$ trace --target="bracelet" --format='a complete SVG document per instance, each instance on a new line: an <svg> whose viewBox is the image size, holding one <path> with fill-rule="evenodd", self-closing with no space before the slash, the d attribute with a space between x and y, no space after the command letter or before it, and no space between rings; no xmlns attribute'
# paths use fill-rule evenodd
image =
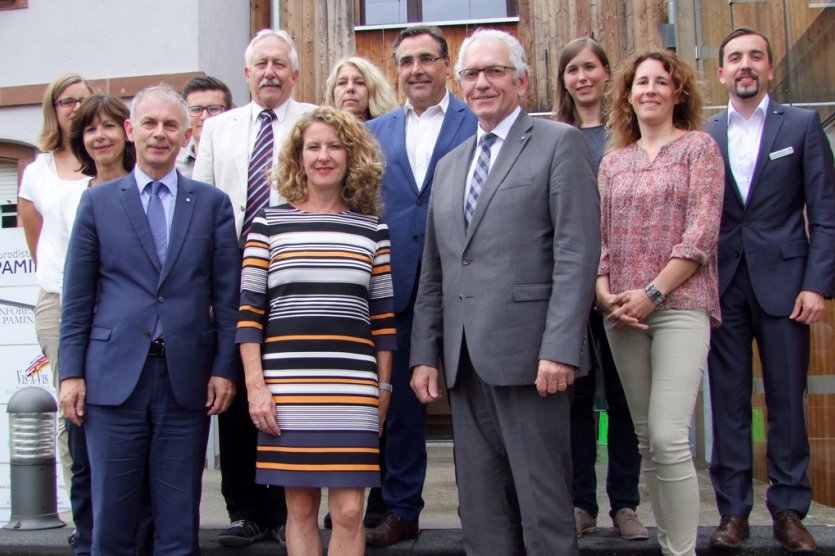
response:
<svg viewBox="0 0 835 556"><path fill-rule="evenodd" d="M393 392L392 386L393 385L389 383L385 383L380 382L378 385L379 390L384 391Z"/></svg>
<svg viewBox="0 0 835 556"><path fill-rule="evenodd" d="M664 295L653 283L649 283L642 289L646 294L652 303L656 306L660 305L664 300Z"/></svg>

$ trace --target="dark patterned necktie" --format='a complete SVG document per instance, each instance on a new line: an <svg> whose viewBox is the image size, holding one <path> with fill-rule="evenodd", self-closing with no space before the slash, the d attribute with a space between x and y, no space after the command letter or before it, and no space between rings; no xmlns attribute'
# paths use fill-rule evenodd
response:
<svg viewBox="0 0 835 556"><path fill-rule="evenodd" d="M273 128L272 123L276 116L272 110L263 110L260 114L261 126L258 132L249 163L247 200L241 236L243 240L248 234L254 218L269 202L269 187L267 175L272 165L274 144Z"/></svg>
<svg viewBox="0 0 835 556"><path fill-rule="evenodd" d="M465 230L469 227L477 202L490 169L491 147L498 137L492 133L488 133L483 135L479 142L479 151L475 169L470 185L464 208Z"/></svg>

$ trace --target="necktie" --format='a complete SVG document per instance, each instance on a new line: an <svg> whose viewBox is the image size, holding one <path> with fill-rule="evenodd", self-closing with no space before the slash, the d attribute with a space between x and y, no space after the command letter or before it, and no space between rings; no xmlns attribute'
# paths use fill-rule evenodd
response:
<svg viewBox="0 0 835 556"><path fill-rule="evenodd" d="M490 149L493 144L499 137L492 133L488 133L483 135L479 142L480 147L474 173L470 183L469 191L466 200L464 209L465 229L468 228L478 200L489 171L491 154Z"/></svg>
<svg viewBox="0 0 835 556"><path fill-rule="evenodd" d="M260 114L261 125L256 138L249 164L247 201L241 237L242 241L248 234L254 218L262 209L268 205L269 197L269 187L267 177L273 158L274 137L272 123L276 116L272 110L263 110Z"/></svg>
<svg viewBox="0 0 835 556"><path fill-rule="evenodd" d="M147 184L146 189L150 186L150 198L147 209L146 214L154 240L157 255L161 266L165 263L167 248L167 226L165 214L162 202L159 193L161 187L166 187L163 183L156 181Z"/></svg>

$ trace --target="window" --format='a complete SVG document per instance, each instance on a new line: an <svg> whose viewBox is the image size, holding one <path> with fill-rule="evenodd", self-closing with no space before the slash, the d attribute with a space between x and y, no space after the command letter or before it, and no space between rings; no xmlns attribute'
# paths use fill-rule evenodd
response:
<svg viewBox="0 0 835 556"><path fill-rule="evenodd" d="M17 226L17 216L16 209L18 182L18 172L17 165L13 163L0 162L0 228L9 228Z"/></svg>
<svg viewBox="0 0 835 556"><path fill-rule="evenodd" d="M502 19L518 16L517 0L362 0L361 5L361 25L381 25L405 23L459 21Z"/></svg>

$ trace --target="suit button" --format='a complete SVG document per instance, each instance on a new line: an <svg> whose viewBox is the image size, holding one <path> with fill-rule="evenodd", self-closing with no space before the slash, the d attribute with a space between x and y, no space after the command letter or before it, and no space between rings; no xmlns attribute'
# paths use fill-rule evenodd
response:
<svg viewBox="0 0 835 556"><path fill-rule="evenodd" d="M418 199L417 204L418 207L420 207L424 206L425 203L423 199L421 198L422 199Z"/></svg>
<svg viewBox="0 0 835 556"><path fill-rule="evenodd" d="M244 205L241 205L239 208L240 211L245 212L246 208Z"/></svg>
<svg viewBox="0 0 835 556"><path fill-rule="evenodd" d="M165 298L163 296L159 296L158 298L158 302L160 303L164 303L165 302Z"/></svg>
<svg viewBox="0 0 835 556"><path fill-rule="evenodd" d="M471 261L470 260L469 258L465 258L462 260L462 264L465 266L469 265Z"/></svg>
<svg viewBox="0 0 835 556"><path fill-rule="evenodd" d="M463 298L463 295L460 295L458 296L459 300L463 300L464 296Z"/></svg>
<svg viewBox="0 0 835 556"><path fill-rule="evenodd" d="M416 234L412 236L412 240L414 241L418 241L419 240L419 236Z"/></svg>
<svg viewBox="0 0 835 556"><path fill-rule="evenodd" d="M146 338L150 338L151 336L151 335L150 331L147 331L147 330L143 332L143 336Z"/></svg>

